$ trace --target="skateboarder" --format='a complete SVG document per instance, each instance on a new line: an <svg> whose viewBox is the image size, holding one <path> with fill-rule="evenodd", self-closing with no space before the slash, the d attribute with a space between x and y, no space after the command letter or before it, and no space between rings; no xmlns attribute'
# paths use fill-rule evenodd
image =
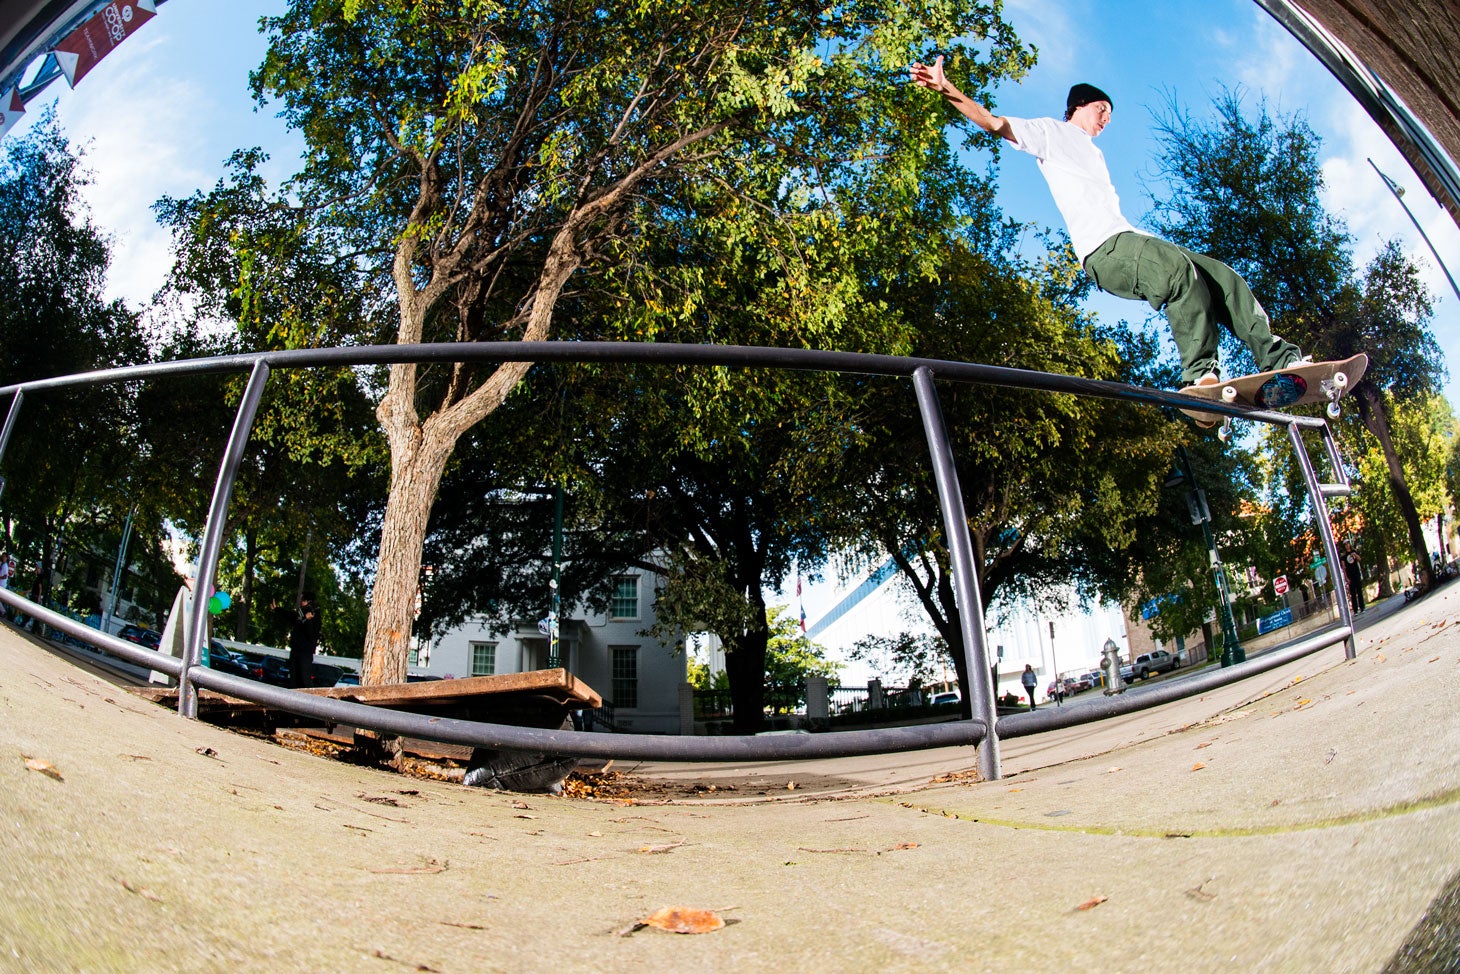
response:
<svg viewBox="0 0 1460 974"><path fill-rule="evenodd" d="M938 93L982 129L1035 156L1068 229L1073 247L1087 274L1102 291L1126 298L1147 301L1154 310L1164 310L1181 357L1184 385L1206 385L1220 381L1218 358L1219 325L1226 325L1250 350L1259 372L1284 368L1303 359L1299 348L1271 333L1268 317L1242 278L1226 264L1135 229L1123 216L1103 155L1093 142L1111 120L1113 106L1109 95L1089 84L1075 84L1069 91L1064 119L995 116L946 79L941 55L932 65L912 64L911 81Z"/></svg>

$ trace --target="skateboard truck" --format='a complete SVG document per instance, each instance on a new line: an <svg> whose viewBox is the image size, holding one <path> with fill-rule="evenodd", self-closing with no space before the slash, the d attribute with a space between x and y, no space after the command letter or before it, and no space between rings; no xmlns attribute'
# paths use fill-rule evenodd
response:
<svg viewBox="0 0 1460 974"><path fill-rule="evenodd" d="M1326 416L1331 419L1337 419L1341 414L1341 409L1339 401L1348 385L1348 378L1346 372L1336 370L1331 379L1323 380L1320 384L1320 388L1328 400L1325 409Z"/></svg>

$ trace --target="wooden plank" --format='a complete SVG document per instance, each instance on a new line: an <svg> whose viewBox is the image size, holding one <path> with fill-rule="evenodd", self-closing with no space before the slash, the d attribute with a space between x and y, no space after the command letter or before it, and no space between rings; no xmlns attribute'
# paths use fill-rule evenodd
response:
<svg viewBox="0 0 1460 974"><path fill-rule="evenodd" d="M340 686L329 688L305 688L303 692L336 699L346 699L374 706L422 705L443 706L470 698L487 698L510 694L524 694L549 697L573 709L597 708L602 705L602 697L564 668L517 673L367 687L357 686Z"/></svg>

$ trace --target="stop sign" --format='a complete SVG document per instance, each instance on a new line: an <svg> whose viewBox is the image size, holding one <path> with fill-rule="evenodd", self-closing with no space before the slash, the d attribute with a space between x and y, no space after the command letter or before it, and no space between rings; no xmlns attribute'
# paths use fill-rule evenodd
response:
<svg viewBox="0 0 1460 974"><path fill-rule="evenodd" d="M1275 578L1273 582L1274 589L1277 595L1285 595L1289 589L1288 581L1285 575L1280 575Z"/></svg>

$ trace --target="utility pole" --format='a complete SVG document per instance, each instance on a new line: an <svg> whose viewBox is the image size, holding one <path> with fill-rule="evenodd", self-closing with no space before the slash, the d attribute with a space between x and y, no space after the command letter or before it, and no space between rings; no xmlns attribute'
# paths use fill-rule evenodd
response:
<svg viewBox="0 0 1460 974"><path fill-rule="evenodd" d="M1053 682L1056 690L1055 699L1057 706L1062 705L1063 689L1060 678L1055 650L1055 622L1051 619L1048 623L1049 628L1051 655L1051 661L1054 677Z"/></svg>

